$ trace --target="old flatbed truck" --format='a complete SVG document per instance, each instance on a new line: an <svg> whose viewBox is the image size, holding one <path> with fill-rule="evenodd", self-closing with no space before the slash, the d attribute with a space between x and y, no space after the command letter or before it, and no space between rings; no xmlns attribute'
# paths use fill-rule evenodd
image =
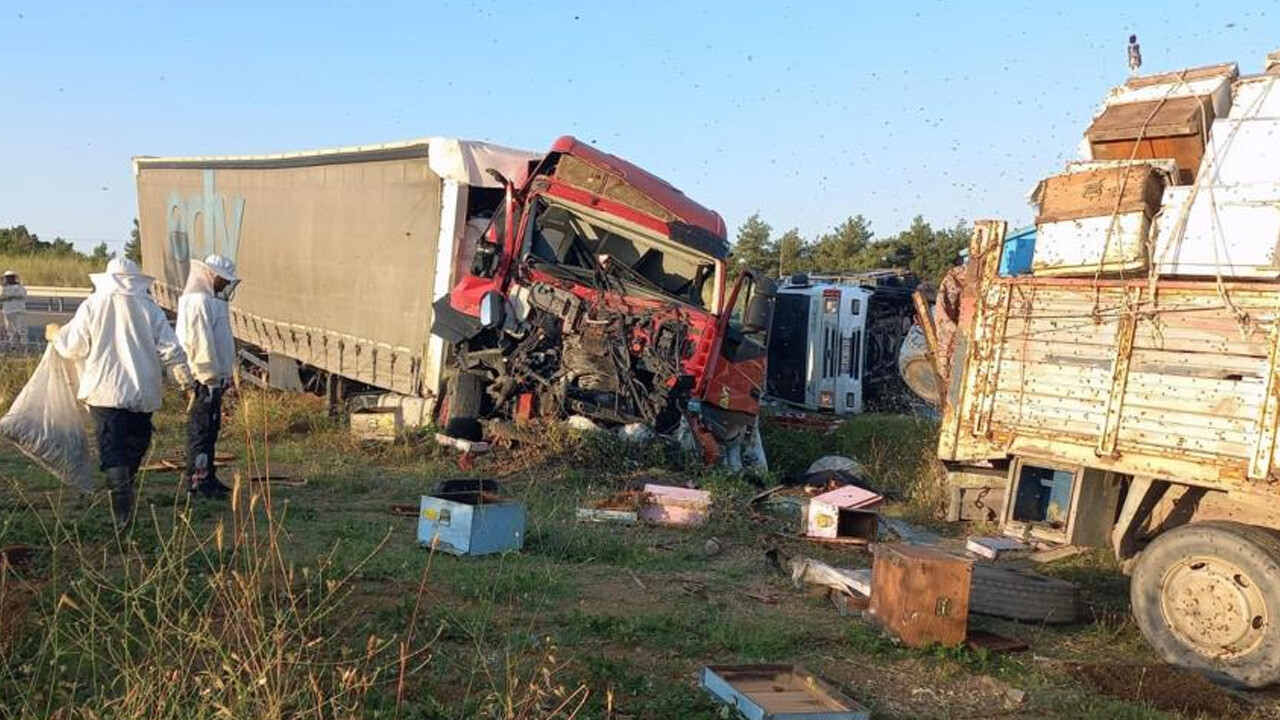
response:
<svg viewBox="0 0 1280 720"><path fill-rule="evenodd" d="M1215 279L1000 277L997 271L1006 224L987 220L976 224L937 455L953 473L1008 473L1000 520L1006 534L1062 545L1110 546L1131 575L1132 611L1146 639L1165 660L1238 686L1257 687L1280 681L1280 471L1275 453L1280 415L1280 288L1274 282Z"/></svg>

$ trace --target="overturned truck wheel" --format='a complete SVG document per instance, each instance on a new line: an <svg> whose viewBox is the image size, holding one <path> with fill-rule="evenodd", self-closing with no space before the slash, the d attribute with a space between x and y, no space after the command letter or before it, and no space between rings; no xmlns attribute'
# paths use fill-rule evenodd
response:
<svg viewBox="0 0 1280 720"><path fill-rule="evenodd" d="M484 438L479 418L484 394L483 380L475 374L464 372L458 372L450 383L448 400L446 411L445 434L455 438L477 442Z"/></svg>
<svg viewBox="0 0 1280 720"><path fill-rule="evenodd" d="M1280 682L1280 536L1270 530L1238 523L1214 521L1188 524L1158 536L1139 556L1131 582L1131 600L1134 616L1148 642L1168 663L1200 671L1221 682L1253 689Z"/></svg>

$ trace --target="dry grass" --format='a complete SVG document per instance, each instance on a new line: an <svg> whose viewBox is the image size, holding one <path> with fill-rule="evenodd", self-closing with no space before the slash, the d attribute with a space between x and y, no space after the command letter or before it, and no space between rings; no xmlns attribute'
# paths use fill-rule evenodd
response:
<svg viewBox="0 0 1280 720"><path fill-rule="evenodd" d="M25 255L0 255L0 270L17 270L24 285L86 288L90 286L89 274L103 271L106 263L100 263L82 256L45 254Z"/></svg>
<svg viewBox="0 0 1280 720"><path fill-rule="evenodd" d="M485 559L435 555L414 542L415 519L391 515L389 505L413 502L439 479L460 476L448 456L412 437L389 448L356 444L315 398L251 390L235 401L222 446L247 470L271 463L309 481L305 486L241 486L236 507L204 501L187 506L172 475L146 476L142 518L129 545L117 543L103 497L91 503L59 490L14 453L0 447L0 546L20 541L48 548L33 572L0 572L0 625L19 629L8 650L0 650L0 717L117 718L170 717L355 717L511 720L666 718L714 720L725 716L695 683L699 667L709 663L798 662L871 707L876 718L1019 717L1118 717L1157 720L1179 717L1095 693L1072 674L1082 656L1109 663L1153 661L1124 611L1123 579L1107 564L1078 561L1059 572L1095 588L1089 604L1106 610L1093 625L1049 629L1004 622L991 629L1034 644L1034 652L1006 658L956 651L910 650L896 646L870 627L836 614L825 597L806 596L770 570L762 550L772 544L852 568L871 561L864 553L780 538L744 509L754 489L740 478L681 465L681 458L600 438L551 433L539 446L497 451L479 461L476 474L499 478L529 509L524 551ZM870 416L854 419L833 436L768 432L767 443L780 473L804 468L816 457L833 451L859 459L884 486L926 499L934 428L911 419ZM714 494L708 525L689 530L575 523L574 508L651 472L696 483ZM181 400L171 396L157 421L156 456L181 455ZM29 369L0 360L0 389L19 386ZM1010 708L1004 695L1009 686L1028 691L1026 704ZM703 553L711 536L725 549L711 558Z"/></svg>

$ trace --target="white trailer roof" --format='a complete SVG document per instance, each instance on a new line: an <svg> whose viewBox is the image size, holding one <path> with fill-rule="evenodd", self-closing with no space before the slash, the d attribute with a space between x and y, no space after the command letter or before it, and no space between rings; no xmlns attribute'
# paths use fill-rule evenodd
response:
<svg viewBox="0 0 1280 720"><path fill-rule="evenodd" d="M432 171L443 178L475 187L501 187L500 183L487 173L487 169L494 169L509 178L518 180L524 176L529 162L541 159L541 154L483 142L441 137L429 137L398 142L327 149L262 155L167 157L138 156L133 158L135 176L144 168L201 167L275 168L333 164L426 156Z"/></svg>

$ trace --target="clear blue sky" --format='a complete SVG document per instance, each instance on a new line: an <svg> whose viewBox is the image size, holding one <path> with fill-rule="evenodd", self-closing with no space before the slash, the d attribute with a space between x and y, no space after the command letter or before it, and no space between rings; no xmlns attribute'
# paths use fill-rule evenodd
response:
<svg viewBox="0 0 1280 720"><path fill-rule="evenodd" d="M731 229L756 210L779 231L796 225L809 238L857 212L868 216L879 235L893 234L918 213L937 225L989 215L1029 221L1025 195L1031 184L1069 160L1096 104L1126 75L1126 35L1138 32L1147 72L1236 60L1245 73L1259 72L1266 52L1280 48L1280 6L1274 0L1228 1L773 3L717 2L430 2L335 4L320 2L0 2L0 225L23 223L45 238L123 242L136 212L131 155L250 154L450 135L539 150L561 134L575 134L656 172L724 215Z"/></svg>

